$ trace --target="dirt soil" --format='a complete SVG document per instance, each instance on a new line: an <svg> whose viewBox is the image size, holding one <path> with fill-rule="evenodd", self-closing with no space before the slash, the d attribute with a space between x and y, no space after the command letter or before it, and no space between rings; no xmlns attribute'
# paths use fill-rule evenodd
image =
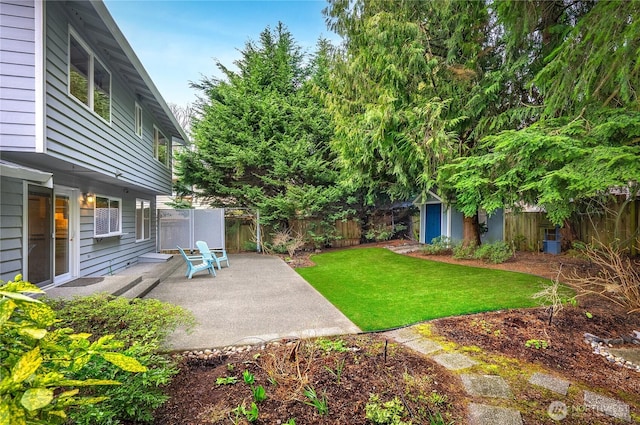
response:
<svg viewBox="0 0 640 425"><path fill-rule="evenodd" d="M169 400L157 413L156 425L248 423L255 387L262 386L266 391L266 400L257 403L257 424L372 424L366 417L371 394L377 395L382 403L397 399L396 406L402 406L401 416L415 424L466 424L467 404L487 401L467 395L457 374L446 370L429 358L385 339L383 334L365 334L318 340L282 341L204 360L183 360L181 371L168 388ZM633 422L640 420L640 373L617 365L592 352L592 348L584 342L583 335L587 332L603 338L616 338L640 329L640 314L627 314L617 307L599 298L581 298L577 306L565 306L549 326L547 311L543 308L502 311L439 319L427 323L428 334L450 349L465 352L481 361L482 366L473 373L498 374L508 381L515 398L502 404L520 410L525 424L557 424L545 412L551 402L560 399L568 405L570 413L562 424L596 424L623 423L583 407L582 390L586 389L630 403ZM531 253L518 253L514 259L500 265L488 265L478 261L455 260L448 256L428 256L429 259L536 274L551 279L556 277L559 266L580 270L589 267L584 261L570 257ZM538 370L573 382L565 398L527 383L528 376ZM547 348L525 347L529 340L545 341ZM391 415L392 407L369 408L369 413L376 411ZM295 266L309 265L309 255L296 259ZM244 383L243 376L245 370L255 378L254 384ZM321 414L323 398L327 401L328 413ZM316 391L315 407L308 390ZM238 381L224 384L219 378ZM419 252L407 255L423 257Z"/></svg>

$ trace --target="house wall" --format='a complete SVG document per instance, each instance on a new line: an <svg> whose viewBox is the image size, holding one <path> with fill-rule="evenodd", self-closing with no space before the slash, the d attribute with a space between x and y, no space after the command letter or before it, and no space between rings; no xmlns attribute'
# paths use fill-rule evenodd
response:
<svg viewBox="0 0 640 425"><path fill-rule="evenodd" d="M122 236L94 239L94 219L93 206L83 205L79 196L74 207L79 210L77 228L79 232L77 256L78 276L105 275L122 269L136 262L138 256L156 250L156 195L171 193L171 170L156 160L153 154L153 126L166 130L154 118L144 99L138 96L92 37L92 31L84 29L88 22L77 22L73 13L69 11L67 2L54 2L1 0L0 7L0 155L4 160L53 174L54 191L59 186L75 189L77 194L88 193L120 198L122 202ZM111 73L111 122L107 123L68 94L68 38L70 25ZM0 176L0 279L7 281L24 271L26 251L24 246L27 230L24 220L26 214L24 180ZM136 198L151 202L151 237L148 241L136 242L135 227ZM135 101L143 107L143 138L135 134ZM171 132L163 131L169 140Z"/></svg>
<svg viewBox="0 0 640 425"><path fill-rule="evenodd" d="M93 205L84 205L79 198L77 201L80 209L79 220L79 254L80 276L96 276L107 275L130 266L136 262L138 256L156 250L156 226L155 201L153 195L131 189L123 188L107 184L92 182L90 191L86 185L80 184L79 193L90 192L100 196L106 196L120 198L122 202L122 236L99 238L94 238L94 216ZM146 241L136 242L135 213L136 199L143 199L151 202L151 224L150 239ZM78 187L77 177L73 175L57 174L54 179L57 185L72 187Z"/></svg>
<svg viewBox="0 0 640 425"><path fill-rule="evenodd" d="M451 233L449 236L452 242L461 242L464 238L464 215L459 211L452 207L450 207L451 215Z"/></svg>
<svg viewBox="0 0 640 425"><path fill-rule="evenodd" d="M10 178L0 176L0 196L2 200L2 208L0 208L0 228L3 230L0 238L0 280L7 281L12 280L18 274L22 272L22 238L23 204L23 186L21 180Z"/></svg>
<svg viewBox="0 0 640 425"><path fill-rule="evenodd" d="M79 276L95 276L106 275L125 268L136 262L138 256L156 250L156 220L154 196L148 193L114 187L110 185L103 184L95 187L95 194L120 198L122 202L122 230L124 235L120 237L94 238L94 214L92 205L83 205L80 199L76 200L80 208L79 225L80 236L79 241L80 267ZM0 195L2 199L2 207L0 211L0 225L2 229L0 240L0 279L4 281L12 280L16 274L23 272L24 264L22 259L23 251L23 231L26 235L27 229L23 229L24 193L23 180L0 177ZM137 198L151 201L151 223L150 239L146 241L136 242L135 211ZM63 186L76 186L76 177L69 175L56 175L56 184ZM80 193L87 190L81 186Z"/></svg>
<svg viewBox="0 0 640 425"><path fill-rule="evenodd" d="M443 204L441 212L441 235L449 237L452 242L461 242L464 238L464 215L452 206L447 206ZM488 232L481 236L482 243L490 243L504 240L504 215L502 210L498 210L487 218L487 222ZM425 243L430 243L430 241L425 241L426 204L420 204L420 242ZM434 198L427 200L427 203L440 203Z"/></svg>
<svg viewBox="0 0 640 425"><path fill-rule="evenodd" d="M109 176L118 175L118 180L124 185L134 185L159 193L171 193L171 170L156 160L153 153L153 124L159 125L146 110L143 102L143 139L134 134L135 95L110 64L108 58L99 56L102 50L94 44L89 33L83 31L83 25L68 15L63 2L48 2L46 25L46 93L47 139L46 150L48 155ZM112 92L111 124L107 123L68 94L67 63L69 24L111 72Z"/></svg>
<svg viewBox="0 0 640 425"><path fill-rule="evenodd" d="M492 214L488 216L486 222L488 230L485 234L481 235L481 243L491 243L500 241L504 241L504 226L505 228L504 219L504 212L502 209L498 209Z"/></svg>
<svg viewBox="0 0 640 425"><path fill-rule="evenodd" d="M0 4L0 149L9 149L17 151L34 151L36 140L36 27L36 9L33 1L7 1L3 0Z"/></svg>

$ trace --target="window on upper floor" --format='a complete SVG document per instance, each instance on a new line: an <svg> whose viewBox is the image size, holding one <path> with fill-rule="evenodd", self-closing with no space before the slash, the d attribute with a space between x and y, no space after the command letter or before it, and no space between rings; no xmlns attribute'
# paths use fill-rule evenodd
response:
<svg viewBox="0 0 640 425"><path fill-rule="evenodd" d="M150 201L146 200L138 199L136 201L136 242L148 240L150 239L150 232L151 212Z"/></svg>
<svg viewBox="0 0 640 425"><path fill-rule="evenodd" d="M162 134L158 128L154 126L154 157L163 164L168 167L170 166L171 148L171 144L169 140Z"/></svg>
<svg viewBox="0 0 640 425"><path fill-rule="evenodd" d="M143 116L142 109L140 105L136 102L135 105L135 118L134 116L135 124L135 133L138 137L142 138L143 136L143 121L142 123Z"/></svg>
<svg viewBox="0 0 640 425"><path fill-rule="evenodd" d="M68 72L68 87L70 95L91 110L101 118L110 123L111 119L111 74L102 63L79 37L70 29L69 35Z"/></svg>
<svg viewBox="0 0 640 425"><path fill-rule="evenodd" d="M122 214L122 202L120 198L115 198L97 195L95 199L94 216L94 237L102 237L113 236L122 234L122 222L121 218Z"/></svg>

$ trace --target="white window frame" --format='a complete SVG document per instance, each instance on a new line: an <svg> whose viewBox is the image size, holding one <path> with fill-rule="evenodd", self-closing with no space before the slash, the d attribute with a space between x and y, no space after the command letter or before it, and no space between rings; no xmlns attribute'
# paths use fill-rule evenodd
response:
<svg viewBox="0 0 640 425"><path fill-rule="evenodd" d="M135 215L136 235L136 242L147 241L151 239L151 201L144 199L136 199L136 211ZM142 219L142 227L140 228L142 233L142 238L140 238L139 229L139 220ZM144 216L145 206L148 210L149 216L147 217Z"/></svg>
<svg viewBox="0 0 640 425"><path fill-rule="evenodd" d="M153 150L154 158L168 168L170 167L172 154L171 150L172 148L171 144L171 140L166 137L158 127L154 125L153 128ZM160 161L159 154L159 145L160 135L165 140L166 152L166 157L165 162Z"/></svg>
<svg viewBox="0 0 640 425"><path fill-rule="evenodd" d="M96 194L94 204L94 238L99 238L115 236L119 236L123 235L122 230L122 213L123 207L121 198L107 196L105 195L100 195ZM102 198L107 200L110 207L112 202L117 201L118 203L117 219L118 227L115 229L111 229L111 209L113 208L108 208L107 219L108 224L107 227L109 231L106 233L98 233L97 230L99 228L98 223L99 218L97 213L98 207L98 198Z"/></svg>
<svg viewBox="0 0 640 425"><path fill-rule="evenodd" d="M143 112L142 108L138 102L135 102L135 111L134 115L135 129L135 134L140 138L144 137L143 136Z"/></svg>
<svg viewBox="0 0 640 425"><path fill-rule="evenodd" d="M100 119L111 126L112 118L112 112L113 98L112 94L113 86L113 80L111 71L105 65L95 54L85 41L84 41L72 27L69 27L67 49L67 95L85 108L89 110ZM71 92L71 37L88 53L89 57L87 105ZM106 119L96 112L94 108L95 78L95 64L96 60L109 76L109 120Z"/></svg>

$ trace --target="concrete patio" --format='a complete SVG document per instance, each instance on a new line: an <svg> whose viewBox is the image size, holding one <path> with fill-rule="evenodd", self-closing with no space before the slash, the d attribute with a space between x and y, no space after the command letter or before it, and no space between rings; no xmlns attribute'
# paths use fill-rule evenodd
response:
<svg viewBox="0 0 640 425"><path fill-rule="evenodd" d="M144 298L153 298L183 306L194 313L199 324L190 334L181 329L175 332L167 349L172 351L214 348L242 344L253 344L285 338L299 338L356 333L361 331L293 270L278 257L250 253L230 255L230 267L224 267L214 276L201 272L188 279L184 276L186 265L182 264L150 291Z"/></svg>
<svg viewBox="0 0 640 425"><path fill-rule="evenodd" d="M284 262L279 257L252 253L230 255L230 267L223 266L222 270L216 270L217 276L209 275L206 271L195 274L191 280L185 277L186 265L180 256L176 255L168 261L159 263L139 263L112 276L105 276L101 282L88 285L69 284L47 290L47 295L54 298L69 298L73 296L104 292L131 298L135 297L152 298L182 306L194 313L198 324L190 333L181 328L173 334L166 349L170 351L199 350L225 347L232 345L258 344L268 341L290 338L302 338L357 333L361 330L349 320Z"/></svg>

